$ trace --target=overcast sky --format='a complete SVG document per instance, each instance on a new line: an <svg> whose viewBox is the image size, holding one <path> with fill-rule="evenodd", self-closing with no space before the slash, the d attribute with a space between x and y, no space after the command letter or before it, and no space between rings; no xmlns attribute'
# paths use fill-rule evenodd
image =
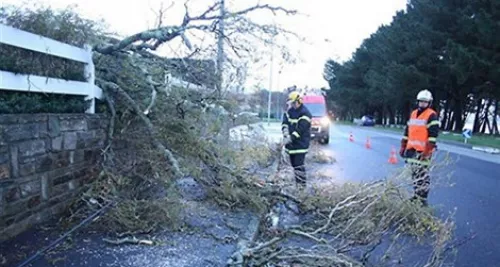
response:
<svg viewBox="0 0 500 267"><path fill-rule="evenodd" d="M261 0L265 2L279 4L290 9L295 9L306 15L288 17L280 16L275 19L277 23L307 39L309 44L294 41L287 43L294 54L301 59L296 64L283 66L281 75L277 75L280 62L274 61L273 90L293 85L315 87L328 86L322 77L323 66L326 60L332 58L347 60L364 39L377 30L380 25L389 23L397 11L405 8L406 0ZM166 1L158 0L38 0L34 2L47 4L57 8L62 8L70 4L77 4L81 14L86 17L96 19L104 19L112 30L124 35L135 33L154 26L155 16L152 10L157 10L162 1L166 7L175 1L175 5L168 12L164 24L180 24L184 13L183 0ZM259 83L265 87L269 87L269 68L252 68L246 85L250 86ZM216 0L190 0L190 7L193 13ZM229 0L230 6L234 8L249 6L259 1L255 0ZM13 4L20 1L12 0L2 0L3 3Z"/></svg>

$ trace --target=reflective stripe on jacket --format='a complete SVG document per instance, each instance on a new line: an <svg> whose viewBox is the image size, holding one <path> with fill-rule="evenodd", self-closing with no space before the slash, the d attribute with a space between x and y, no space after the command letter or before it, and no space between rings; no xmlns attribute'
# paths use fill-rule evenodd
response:
<svg viewBox="0 0 500 267"><path fill-rule="evenodd" d="M292 143L286 145L285 149L288 154L296 154L307 153L310 143L311 136L311 132L310 132L312 116L308 109L303 105L296 109L292 108L290 109L283 115L282 130L288 129L288 131L292 140Z"/></svg>
<svg viewBox="0 0 500 267"><path fill-rule="evenodd" d="M428 128L433 126L436 127L436 122L439 124L439 122L433 120L429 123L431 117L436 117L436 113L432 108L428 108L419 114L418 113L418 109L413 111L410 118L408 122L407 131L408 134L407 139L407 150L413 149L419 152L424 151L428 141L435 142L436 137L430 137Z"/></svg>

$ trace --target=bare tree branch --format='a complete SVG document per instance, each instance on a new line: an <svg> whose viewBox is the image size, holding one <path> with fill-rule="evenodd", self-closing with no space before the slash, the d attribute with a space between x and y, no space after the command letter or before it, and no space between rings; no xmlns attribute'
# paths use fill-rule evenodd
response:
<svg viewBox="0 0 500 267"><path fill-rule="evenodd" d="M231 18L249 13L256 10L264 9L269 10L275 14L279 11L291 15L298 13L294 10L289 10L282 7L276 7L268 5L258 5L236 12L227 12L225 16L216 15L210 16L209 14L214 11L219 5L218 3L211 6L204 12L200 16L192 17L189 16L189 11L186 3L185 7L186 11L183 21L180 26L169 26L159 27L155 29L144 31L130 36L115 44L103 46L98 45L94 47L94 51L104 54L110 54L116 51L128 48L136 42L142 41L143 42L132 49L136 50L147 49L155 50L162 44L170 41L179 36L183 38L184 43L191 49L193 47L185 35L186 31L193 30L214 31L218 19L222 19ZM194 21L214 21L209 25L190 25ZM163 23L160 19L159 26ZM152 45L147 42L153 41ZM159 15L164 15L161 11Z"/></svg>
<svg viewBox="0 0 500 267"><path fill-rule="evenodd" d="M124 97L131 107L139 117L143 121L152 137L153 144L155 145L157 149L163 153L166 159L172 167L173 174L177 177L183 177L183 174L179 167L178 161L177 160L169 149L166 148L156 137L156 131L154 127L149 118L144 115L135 101L131 98L129 94L121 88L121 87L114 83L98 79L98 81L102 87L117 93Z"/></svg>
<svg viewBox="0 0 500 267"><path fill-rule="evenodd" d="M212 20L231 17L244 15L253 11L258 10L270 10L275 16L278 11L283 12L288 15L293 15L297 14L297 10L289 10L282 7L277 6L279 7L272 6L268 4L262 5L259 4L236 12L226 12L226 15L223 17L219 15L209 16L207 16L206 12L204 13L200 16L191 18L192 21L197 20Z"/></svg>

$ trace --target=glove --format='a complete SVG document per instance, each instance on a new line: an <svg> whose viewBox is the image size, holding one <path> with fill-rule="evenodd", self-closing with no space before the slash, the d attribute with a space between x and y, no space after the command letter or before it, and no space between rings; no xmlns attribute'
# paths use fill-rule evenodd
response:
<svg viewBox="0 0 500 267"><path fill-rule="evenodd" d="M289 131L288 127L284 126L286 127L282 127L282 133L284 138L287 138L289 135Z"/></svg>
<svg viewBox="0 0 500 267"><path fill-rule="evenodd" d="M433 151L434 153L435 147L436 147L434 143L427 142L426 147L422 154L422 157L425 159L430 159L432 155Z"/></svg>
<svg viewBox="0 0 500 267"><path fill-rule="evenodd" d="M292 140L289 135L283 138L283 143L286 145L292 143Z"/></svg>
<svg viewBox="0 0 500 267"><path fill-rule="evenodd" d="M406 147L407 145L407 141L406 139L402 139L401 141L401 145L399 153L400 156L403 157L405 156Z"/></svg>

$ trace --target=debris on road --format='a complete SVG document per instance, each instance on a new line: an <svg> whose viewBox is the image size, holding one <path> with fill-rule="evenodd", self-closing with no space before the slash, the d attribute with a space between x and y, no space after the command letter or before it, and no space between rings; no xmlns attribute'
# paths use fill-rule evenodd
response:
<svg viewBox="0 0 500 267"><path fill-rule="evenodd" d="M155 243L154 241L145 239L139 239L135 237L125 237L127 238L113 239L103 238L103 241L107 243L115 245L128 244L150 245L154 245Z"/></svg>
<svg viewBox="0 0 500 267"><path fill-rule="evenodd" d="M489 147L483 147L473 146L472 149L478 151L484 152L492 154L500 154L500 149L493 148Z"/></svg>

